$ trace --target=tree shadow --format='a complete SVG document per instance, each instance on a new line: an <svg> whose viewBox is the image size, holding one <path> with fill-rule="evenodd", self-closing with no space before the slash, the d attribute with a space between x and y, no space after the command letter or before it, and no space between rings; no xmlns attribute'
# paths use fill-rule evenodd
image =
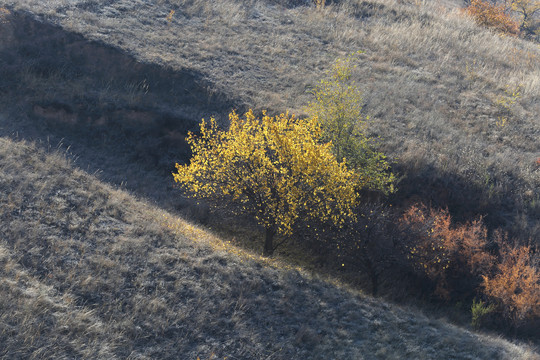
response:
<svg viewBox="0 0 540 360"><path fill-rule="evenodd" d="M186 162L190 155L185 139L188 131L196 131L201 118L215 117L222 125L231 109L242 111L246 108L243 102L221 91L206 79L205 74L189 69L168 68L138 61L135 56L108 45L86 39L82 36L36 19L30 13L14 12L0 24L0 102L4 115L0 122L0 135L39 142L49 147L76 154L76 165L92 173L99 173L101 179L119 185L155 200L170 199L171 175L175 162Z"/></svg>
<svg viewBox="0 0 540 360"><path fill-rule="evenodd" d="M538 229L534 226L539 222L537 207L534 203L530 204L519 198L518 194L510 190L514 188L520 188L519 184L508 185L503 182L507 179L498 179L496 173L484 178L479 174L473 174L465 175L443 170L432 164L400 164L397 172L406 175L398 185L399 191L392 196L392 202L401 208L405 208L415 203L422 203L437 208L447 208L455 222L462 223L481 217L489 232L499 229L508 231L510 235L521 241L526 242L537 235Z"/></svg>

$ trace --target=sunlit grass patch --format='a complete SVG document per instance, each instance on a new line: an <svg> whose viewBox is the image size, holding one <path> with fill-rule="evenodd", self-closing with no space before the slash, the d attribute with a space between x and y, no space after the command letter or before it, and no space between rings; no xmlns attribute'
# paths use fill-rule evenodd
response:
<svg viewBox="0 0 540 360"><path fill-rule="evenodd" d="M248 261L252 260L257 262L277 269L290 270L295 270L299 272L304 272L302 267L289 264L281 260L277 257L270 257L261 255L238 246L232 240L225 240L215 235L209 230L195 224L189 222L179 217L172 216L169 214L161 214L161 217L157 218L163 226L177 234L184 236L195 243L202 245L209 246L215 251L222 252L236 256L242 261Z"/></svg>

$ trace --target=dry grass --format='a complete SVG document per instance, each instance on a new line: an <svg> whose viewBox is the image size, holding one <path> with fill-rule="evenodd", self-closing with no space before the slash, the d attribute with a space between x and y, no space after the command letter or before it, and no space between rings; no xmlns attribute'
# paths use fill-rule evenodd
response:
<svg viewBox="0 0 540 360"><path fill-rule="evenodd" d="M414 358L419 359L538 359L539 355L525 345L513 344L499 338L474 333L425 316L415 310L399 308L307 275L300 269L290 268L275 260L270 262L228 244L209 232L102 183L70 165L69 159L56 153L46 154L35 145L0 138L0 285L3 294L0 301L0 359L50 358L135 359L167 358L200 359L318 359L343 358L366 359Z"/></svg>

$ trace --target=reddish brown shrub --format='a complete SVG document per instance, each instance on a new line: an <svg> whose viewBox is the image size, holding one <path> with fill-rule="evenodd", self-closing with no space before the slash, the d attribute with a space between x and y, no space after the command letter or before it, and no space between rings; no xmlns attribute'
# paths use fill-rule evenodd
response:
<svg viewBox="0 0 540 360"><path fill-rule="evenodd" d="M530 247L526 246L510 246L504 241L499 240L500 248L500 261L497 265L493 275L489 276L483 276L483 280L482 287L485 294L496 301L504 316L511 321L515 326L520 325L523 321L532 319L540 316L540 272L538 268L538 256L533 254Z"/></svg>
<svg viewBox="0 0 540 360"><path fill-rule="evenodd" d="M519 25L505 10L504 6L499 6L480 0L471 0L470 5L465 9L465 13L471 15L479 25L491 28L504 33L514 35L519 35Z"/></svg>
<svg viewBox="0 0 540 360"><path fill-rule="evenodd" d="M408 233L408 258L416 269L425 275L435 283L435 294L442 298L448 299L454 297L462 298L472 296L481 279L481 275L488 273L495 258L485 250L487 243L487 232L481 219L462 225L452 225L451 217L447 210L439 210L429 209L422 205L413 205L402 217L401 225Z"/></svg>
<svg viewBox="0 0 540 360"><path fill-rule="evenodd" d="M527 321L540 318L540 258L527 246L511 245L507 238L497 231L491 244L498 249L498 257L486 251L488 244L487 232L481 218L466 224L452 224L452 220L447 210L430 209L422 205L414 205L406 211L401 220L401 227L405 232L409 259L417 272L428 277L435 285L434 293L443 299L465 300L470 299L475 293L482 292L482 296L490 303L496 304L498 310L513 326L518 327Z"/></svg>

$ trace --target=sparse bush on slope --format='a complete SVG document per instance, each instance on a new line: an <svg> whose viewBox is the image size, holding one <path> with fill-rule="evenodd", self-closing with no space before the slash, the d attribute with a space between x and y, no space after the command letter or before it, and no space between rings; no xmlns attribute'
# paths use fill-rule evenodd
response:
<svg viewBox="0 0 540 360"><path fill-rule="evenodd" d="M540 0L511 0L511 9L518 13L520 17L520 29L528 35L538 35L537 33L540 28L538 23L538 19L535 19L535 16L540 13Z"/></svg>
<svg viewBox="0 0 540 360"><path fill-rule="evenodd" d="M495 305L491 304L488 305L482 301L478 301L474 298L471 307L471 324L476 330L480 327L486 316L492 313L495 309Z"/></svg>
<svg viewBox="0 0 540 360"><path fill-rule="evenodd" d="M499 247L498 256L498 260L495 266L495 270L488 274L483 275L482 289L485 294L496 303L500 312L516 326L522 325L528 321L540 319L540 257L528 246L511 245L499 233L497 243Z"/></svg>
<svg viewBox="0 0 540 360"><path fill-rule="evenodd" d="M487 250L488 241L486 229L480 219L464 225L454 224L448 211L431 209L424 206L413 205L403 216L401 222L403 229L403 241L408 252L407 256L415 270L428 277L435 285L434 293L439 297L449 300L458 300L467 299L474 296L481 280L481 275L490 272L490 268L494 265L494 258Z"/></svg>

